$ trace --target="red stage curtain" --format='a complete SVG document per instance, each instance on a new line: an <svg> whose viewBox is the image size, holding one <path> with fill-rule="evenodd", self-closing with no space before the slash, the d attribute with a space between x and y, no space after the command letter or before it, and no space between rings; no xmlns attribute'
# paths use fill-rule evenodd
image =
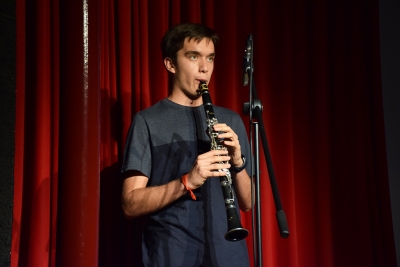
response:
<svg viewBox="0 0 400 267"><path fill-rule="evenodd" d="M261 153L262 262L267 266L396 266L387 173L380 74L378 18L378 1L290 1L254 0L250 1L172 0L133 1L89 0L76 1L58 0L17 1L17 91L14 213L11 266L131 266L139 262L136 248L138 237L134 222L127 222L121 214L120 203L121 182L119 172L126 134L133 115L167 96L168 75L163 66L159 44L164 32L174 24L187 21L204 23L217 30L222 40L217 48L216 67L209 87L214 104L230 108L242 114L242 104L248 100L248 87L241 86L241 72L245 40L252 33L254 41L254 79L263 108L263 116L282 203L289 224L290 238L280 238L275 217L275 210L263 154ZM244 227L252 229L251 213L242 214ZM253 242L250 235L247 239L252 262ZM249 127L249 117L243 116L244 123Z"/></svg>

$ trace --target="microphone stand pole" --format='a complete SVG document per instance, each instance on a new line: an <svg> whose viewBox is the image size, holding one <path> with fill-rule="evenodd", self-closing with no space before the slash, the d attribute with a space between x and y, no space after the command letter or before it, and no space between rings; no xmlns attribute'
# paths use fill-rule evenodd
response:
<svg viewBox="0 0 400 267"><path fill-rule="evenodd" d="M243 113L250 116L250 144L251 154L254 155L254 164L252 167L251 177L255 179L255 195L256 209L255 216L253 210L253 218L256 217L256 226L255 224L256 234L253 230L254 244L254 256L255 266L260 267L262 266L261 218L260 183L260 163L259 140L259 136L260 134L269 177L274 200L276 211L276 215L281 237L286 239L289 235L289 232L285 214L283 210L276 181L271 157L262 116L262 102L258 99L255 84L253 80L253 42L252 35L249 35L246 41L246 46L243 69L244 69L243 81L242 82L245 87L249 83L249 96L250 101L244 104ZM252 140L254 132L254 147Z"/></svg>

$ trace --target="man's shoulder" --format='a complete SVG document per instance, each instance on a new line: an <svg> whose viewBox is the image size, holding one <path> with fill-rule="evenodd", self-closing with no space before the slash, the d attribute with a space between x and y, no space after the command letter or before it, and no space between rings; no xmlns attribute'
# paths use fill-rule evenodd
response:
<svg viewBox="0 0 400 267"><path fill-rule="evenodd" d="M165 101L165 99L161 100L150 106L139 111L138 114L144 114L142 113L146 114L151 113L158 110L162 108L163 104Z"/></svg>
<svg viewBox="0 0 400 267"><path fill-rule="evenodd" d="M231 118L240 118L240 115L235 111L231 109L224 107L218 106L214 106L214 111L217 117L218 115L223 116L227 116Z"/></svg>
<svg viewBox="0 0 400 267"><path fill-rule="evenodd" d="M139 116L146 120L159 117L161 113L162 114L165 113L168 108L168 106L166 100L167 99L164 99L136 113L135 116Z"/></svg>
<svg viewBox="0 0 400 267"><path fill-rule="evenodd" d="M183 114L184 110L183 108L167 99L164 99L151 106L136 113L133 120L143 122L149 126L150 125L157 128L170 123L175 122L181 118Z"/></svg>

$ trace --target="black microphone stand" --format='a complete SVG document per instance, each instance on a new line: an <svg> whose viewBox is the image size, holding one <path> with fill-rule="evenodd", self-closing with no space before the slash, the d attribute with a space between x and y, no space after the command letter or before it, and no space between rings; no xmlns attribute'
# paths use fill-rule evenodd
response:
<svg viewBox="0 0 400 267"><path fill-rule="evenodd" d="M289 235L289 232L285 214L283 210L276 181L271 157L262 116L262 102L258 99L255 84L253 80L253 73L254 69L253 64L253 42L252 35L249 35L246 41L246 46L243 67L243 85L245 86L249 84L249 102L245 103L244 102L243 113L250 116L250 143L251 155L254 155L254 162L252 165L252 171L251 176L254 180L255 192L253 192L256 204L256 212L253 211L253 219L255 216L255 226L253 225L254 248L254 260L255 266L260 267L262 266L261 218L260 183L260 163L259 140L259 136L260 134L269 177L274 200L276 211L276 215L281 237L286 239ZM254 137L254 146L253 143L253 139Z"/></svg>

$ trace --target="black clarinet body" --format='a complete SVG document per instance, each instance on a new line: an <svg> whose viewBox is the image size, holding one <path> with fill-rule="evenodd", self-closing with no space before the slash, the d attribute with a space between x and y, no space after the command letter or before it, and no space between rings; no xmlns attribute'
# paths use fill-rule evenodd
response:
<svg viewBox="0 0 400 267"><path fill-rule="evenodd" d="M246 238L248 234L248 230L242 227L234 201L234 193L232 187L232 180L230 170L228 169L219 170L228 173L224 176L220 176L220 180L223 194L227 217L228 229L225 235L225 239L229 241L238 241ZM214 113L213 107L207 84L202 82L199 87L200 93L201 93L206 114L208 127L208 131L211 141L211 150L226 150L227 148L223 145L222 140L218 138L218 132L214 132L213 126L218 123Z"/></svg>

